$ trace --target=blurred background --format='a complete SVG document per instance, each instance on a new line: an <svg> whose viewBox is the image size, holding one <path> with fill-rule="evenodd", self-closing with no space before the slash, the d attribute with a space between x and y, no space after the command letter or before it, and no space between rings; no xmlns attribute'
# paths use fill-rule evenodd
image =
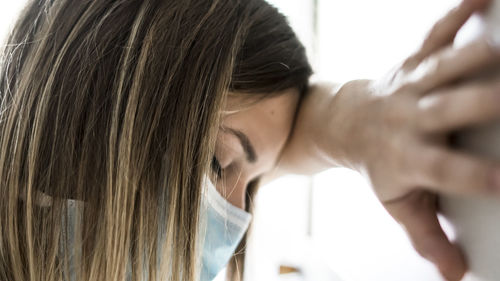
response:
<svg viewBox="0 0 500 281"><path fill-rule="evenodd" d="M368 183L358 173L342 168L335 168L312 177L288 176L262 187L254 203L257 207L253 232L248 248L245 281L267 280L272 281L290 280L371 281L442 281L433 265L418 256L401 228L386 212L374 196ZM284 13L306 47L315 72L313 80L326 80L340 83L359 78L376 79L402 60L417 48L434 22L456 4L458 0L424 0L416 1L382 0L268 0ZM4 38L25 0L0 0L0 38ZM217 280L223 280L221 272Z"/></svg>

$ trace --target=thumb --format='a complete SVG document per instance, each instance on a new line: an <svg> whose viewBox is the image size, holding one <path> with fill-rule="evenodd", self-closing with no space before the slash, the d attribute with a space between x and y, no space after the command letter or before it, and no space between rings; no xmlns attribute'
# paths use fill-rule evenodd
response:
<svg viewBox="0 0 500 281"><path fill-rule="evenodd" d="M394 201L388 204L386 208L403 227L407 233L411 241L413 246L420 255L437 266L441 274L449 281L458 281L462 279L466 272L467 268L465 259L460 249L457 245L450 242L439 223L437 216L437 198L434 194L423 191L419 191L410 194L399 201Z"/></svg>

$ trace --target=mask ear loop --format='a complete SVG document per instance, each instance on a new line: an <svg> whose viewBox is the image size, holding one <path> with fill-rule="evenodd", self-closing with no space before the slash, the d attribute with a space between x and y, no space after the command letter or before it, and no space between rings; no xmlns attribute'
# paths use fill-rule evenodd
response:
<svg viewBox="0 0 500 281"><path fill-rule="evenodd" d="M248 228L252 217L251 214L233 205L222 196L211 181L209 177L205 177L203 183L202 190L203 190L201 214L205 222L200 225L205 228L205 235L201 237L205 239L203 247L201 274L202 278L213 278L221 270L234 254L234 252L237 247L238 243ZM204 280L213 280L211 279L201 279Z"/></svg>
<svg viewBox="0 0 500 281"><path fill-rule="evenodd" d="M206 197L208 205L214 209L217 213L219 215L226 220L239 228L244 230L247 229L252 218L252 214L249 213L244 210L237 207L233 205L228 201L218 192L213 184L207 176L205 180L206 191L207 189Z"/></svg>

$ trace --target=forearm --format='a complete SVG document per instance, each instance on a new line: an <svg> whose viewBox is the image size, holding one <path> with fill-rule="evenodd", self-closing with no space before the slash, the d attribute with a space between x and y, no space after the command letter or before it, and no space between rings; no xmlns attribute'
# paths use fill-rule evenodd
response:
<svg viewBox="0 0 500 281"><path fill-rule="evenodd" d="M275 176L291 173L296 174L314 174L333 167L343 167L356 168L355 152L352 148L358 134L353 123L358 122L359 118L354 119L354 114L362 101L366 100L367 95L366 91L368 82L359 80L342 85L328 84L324 83L313 85L300 104L293 130L277 164ZM356 115L362 114L357 111Z"/></svg>

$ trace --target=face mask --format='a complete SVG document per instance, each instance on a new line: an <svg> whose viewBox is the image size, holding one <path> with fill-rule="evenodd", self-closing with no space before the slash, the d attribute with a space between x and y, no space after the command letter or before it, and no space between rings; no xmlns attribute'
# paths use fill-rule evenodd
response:
<svg viewBox="0 0 500 281"><path fill-rule="evenodd" d="M204 186L201 210L201 221L205 222L200 229L200 237L203 248L201 255L202 267L200 281L211 281L226 265L233 254L237 246L241 240L249 225L252 215L239 208L235 207L220 195L207 176L204 181ZM77 219L80 214L80 209L84 205L74 200L68 200L69 234L71 238L75 230ZM73 260L71 258L70 263L71 281L75 280ZM73 243L73 239L69 239L70 247L78 247ZM127 275L131 277L131 268L129 263ZM80 255L80 250L78 248L76 257ZM159 236L161 241L163 236Z"/></svg>
<svg viewBox="0 0 500 281"><path fill-rule="evenodd" d="M228 202L225 198L221 196L209 179L205 177L205 185L204 195L202 201L202 221L206 222L205 228L202 256L202 268L200 281L208 281L213 280L218 273L224 268L233 255L236 248L241 240L249 225L252 215Z"/></svg>

